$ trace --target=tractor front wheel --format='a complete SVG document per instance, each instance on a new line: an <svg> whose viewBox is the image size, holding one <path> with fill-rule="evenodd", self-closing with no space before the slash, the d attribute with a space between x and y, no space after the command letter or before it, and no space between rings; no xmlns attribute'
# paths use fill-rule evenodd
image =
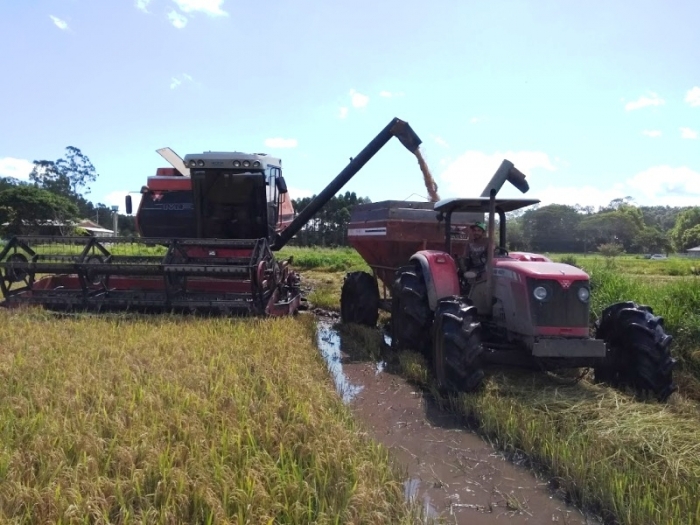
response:
<svg viewBox="0 0 700 525"><path fill-rule="evenodd" d="M616 387L631 387L639 394L651 393L661 402L665 402L677 389L672 378L672 371L677 361L671 356L670 349L672 337L665 332L663 325L663 318L653 314L653 310L647 306L641 306L633 302L625 302L612 305L604 310L601 317L595 324L595 338L604 340L608 349L607 357L602 365L594 368L595 380L605 382Z"/></svg>
<svg viewBox="0 0 700 525"><path fill-rule="evenodd" d="M398 349L412 349L424 353L430 348L430 329L433 318L433 313L430 308L425 281L419 264L415 263L398 269L392 292L391 332L392 336L392 346Z"/></svg>
<svg viewBox="0 0 700 525"><path fill-rule="evenodd" d="M360 271L356 271L347 274L342 287L340 300L341 312L341 323L354 323L374 327L377 323L379 312L380 296L377 282L373 276L366 272Z"/></svg>
<svg viewBox="0 0 700 525"><path fill-rule="evenodd" d="M480 360L483 349L481 341L481 325L477 318L477 308L459 297L448 297L440 300L437 307L432 332L432 364L437 383L438 389L442 391L474 391L481 385L484 375Z"/></svg>

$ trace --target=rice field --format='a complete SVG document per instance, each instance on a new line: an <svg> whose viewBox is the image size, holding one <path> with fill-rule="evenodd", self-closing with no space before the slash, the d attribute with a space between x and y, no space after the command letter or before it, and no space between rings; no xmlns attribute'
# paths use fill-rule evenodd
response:
<svg viewBox="0 0 700 525"><path fill-rule="evenodd" d="M0 401L0 521L19 523L417 523L416 513L404 501L402 471L383 448L367 438L337 394L315 344L312 316L267 320L233 320L159 316L150 317L109 315L58 318L42 311L0 311ZM449 409L467 416L484 436L503 450L524 455L571 495L571 499L623 524L700 524L700 280L689 260L651 261L625 257L612 260L561 254L552 259L566 258L591 273L593 318L609 303L630 299L654 307L675 339L674 352L680 358L679 381L682 390L665 405L638 402L629 394L585 381L567 385L544 375L510 371L490 374L483 392L440 399L423 356L408 352L393 356L402 376L432 392ZM337 310L343 277L347 271L369 269L353 250L286 248L279 256L293 258L313 305ZM345 333L372 356L379 356L378 339L357 326Z"/></svg>
<svg viewBox="0 0 700 525"><path fill-rule="evenodd" d="M310 316L269 320L230 320L175 317L101 316L57 318L48 313L0 311L0 401L0 522L26 523L412 523L413 517L403 498L402 475L383 448L367 439L356 425L348 408L338 398L314 343L315 326Z"/></svg>

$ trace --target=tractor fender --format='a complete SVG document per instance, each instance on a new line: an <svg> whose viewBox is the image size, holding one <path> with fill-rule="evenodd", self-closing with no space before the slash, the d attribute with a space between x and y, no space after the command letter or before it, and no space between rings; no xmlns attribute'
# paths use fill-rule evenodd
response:
<svg viewBox="0 0 700 525"><path fill-rule="evenodd" d="M460 295L460 290L457 266L453 258L445 252L432 250L422 250L411 256L410 260L419 262L421 267L425 282L429 304L431 311L435 311L439 300L444 297Z"/></svg>

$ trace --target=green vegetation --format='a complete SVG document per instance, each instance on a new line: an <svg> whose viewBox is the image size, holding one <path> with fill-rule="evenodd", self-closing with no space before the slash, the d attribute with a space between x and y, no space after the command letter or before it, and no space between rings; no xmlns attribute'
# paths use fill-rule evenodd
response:
<svg viewBox="0 0 700 525"><path fill-rule="evenodd" d="M282 260L292 256L294 268L298 270L316 270L330 272L363 270L371 271L360 255L352 248L347 247L339 248L324 248L318 247L308 248L304 248L288 246L282 249L278 255Z"/></svg>
<svg viewBox="0 0 700 525"><path fill-rule="evenodd" d="M0 424L0 519L23 523L71 522L170 523L410 523L399 474L391 467L386 451L367 439L356 426L347 407L337 398L321 358L313 344L314 326L310 316L269 320L230 320L177 317L91 316L58 319L44 312L1 312L0 319L3 342L0 352Z"/></svg>

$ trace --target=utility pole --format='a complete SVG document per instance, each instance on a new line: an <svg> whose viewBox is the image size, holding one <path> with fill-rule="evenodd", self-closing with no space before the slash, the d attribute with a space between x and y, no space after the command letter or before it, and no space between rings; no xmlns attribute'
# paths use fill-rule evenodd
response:
<svg viewBox="0 0 700 525"><path fill-rule="evenodd" d="M116 237L118 236L118 213L119 207L115 205L111 207L112 212L113 226L113 236Z"/></svg>

